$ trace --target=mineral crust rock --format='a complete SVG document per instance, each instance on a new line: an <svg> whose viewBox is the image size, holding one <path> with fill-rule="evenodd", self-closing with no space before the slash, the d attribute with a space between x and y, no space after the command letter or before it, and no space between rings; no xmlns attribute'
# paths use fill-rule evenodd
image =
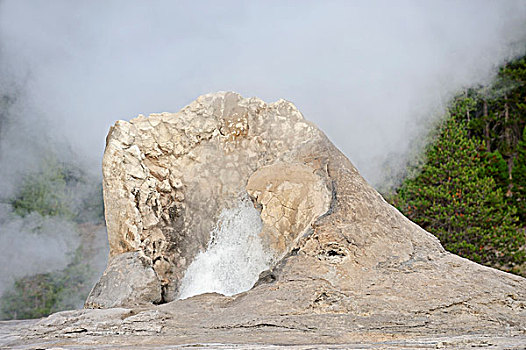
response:
<svg viewBox="0 0 526 350"><path fill-rule="evenodd" d="M265 226L261 236L278 260L285 255L305 232L310 230L314 221L330 208L332 185L327 170L328 155L326 151L329 143L321 131L305 119L292 103L282 100L269 105L256 98L244 99L236 93L220 93L202 96L178 113L164 113L138 117L129 122L119 121L110 130L103 159L103 180L105 210L110 246L110 258L131 251L141 252L150 262L159 279L163 302L175 300L185 270L198 253L205 250L212 230L222 209L234 206L241 194L249 192L262 207L262 219ZM88 299L86 306L126 306L156 301L145 298L138 300L124 299L120 302L110 302L103 289L97 286L98 299L94 300L93 292ZM106 274L121 267L115 264L109 265ZM130 280L130 288L147 288ZM275 187L275 193L265 187L269 184ZM160 288L152 284L150 288Z"/></svg>

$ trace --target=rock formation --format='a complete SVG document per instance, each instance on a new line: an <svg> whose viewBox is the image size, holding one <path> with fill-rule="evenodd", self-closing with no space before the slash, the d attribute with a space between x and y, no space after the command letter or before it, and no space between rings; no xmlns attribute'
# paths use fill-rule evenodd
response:
<svg viewBox="0 0 526 350"><path fill-rule="evenodd" d="M498 347L520 347L526 345L526 279L479 265L444 251L437 239L410 221L386 202L361 176L345 156L312 124L306 121L292 103L282 100L268 104L256 98L245 99L234 93L222 93L203 95L179 112L140 116L128 122L119 121L110 129L103 161L105 211L110 245L110 260L106 271L86 301L87 308L122 308L62 312L42 320L6 325L0 339L11 345L56 343L63 347L73 347L77 344L113 344L124 347L140 344L158 348L172 344L206 343L354 344L396 347L417 346L425 347L494 345ZM263 225L260 237L272 256L272 268L262 273L256 285L249 291L229 297L211 293L176 301L183 273L199 252L205 250L212 230L222 209L234 206L242 195L249 195L260 214Z"/></svg>
<svg viewBox="0 0 526 350"><path fill-rule="evenodd" d="M159 278L159 286L149 285L155 289L162 288L162 302L175 300L180 282L188 265L199 252L206 249L210 233L222 209L236 204L241 193L249 193L262 208L261 214L264 225L262 237L279 260L296 244L299 237L311 228L312 223L330 208L332 182L327 172L328 156L326 150L329 144L324 135L313 125L307 122L292 104L283 100L269 105L256 98L244 99L233 92L203 96L177 113L152 114L148 118L141 116L128 122L120 121L109 131L103 163L105 211L110 245L110 262L105 276L121 269L124 262L116 263L115 258L126 252L138 252L134 256L151 266ZM143 295L134 289L144 289L147 283L137 274L128 280L130 295L123 299L122 294L98 284L86 302L88 307L132 306L148 302L158 302L156 293L149 293L154 299L132 298L130 294Z"/></svg>

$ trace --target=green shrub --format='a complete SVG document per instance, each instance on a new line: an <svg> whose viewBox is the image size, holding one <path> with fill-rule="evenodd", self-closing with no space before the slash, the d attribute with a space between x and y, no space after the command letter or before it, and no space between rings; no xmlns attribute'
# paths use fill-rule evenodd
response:
<svg viewBox="0 0 526 350"><path fill-rule="evenodd" d="M68 181L71 181L71 174L65 166L61 164L54 158L50 157L42 162L41 170L25 175L21 184L16 194L9 201L15 213L23 217L32 212L36 212L43 216L60 216L72 218L74 214L71 209L72 203L71 193L68 187Z"/></svg>
<svg viewBox="0 0 526 350"><path fill-rule="evenodd" d="M0 320L39 318L61 310L72 309L78 308L86 298L91 288L90 279L91 271L89 265L84 260L80 248L76 252L71 262L65 269L48 273L39 274L23 277L15 281L14 285L9 289L4 292L0 298Z"/></svg>
<svg viewBox="0 0 526 350"><path fill-rule="evenodd" d="M43 216L60 216L78 223L87 222L103 222L104 215L101 183L95 181L87 176L77 167L69 163L59 161L53 156L44 157L38 170L27 174L23 178L14 196L8 199L15 214L24 217L30 213L35 212Z"/></svg>
<svg viewBox="0 0 526 350"><path fill-rule="evenodd" d="M22 278L17 280L11 290L5 291L0 299L0 319L4 320L17 319L39 318L48 315L53 312L53 307L57 302L60 291L62 287L55 279L52 273L45 273Z"/></svg>

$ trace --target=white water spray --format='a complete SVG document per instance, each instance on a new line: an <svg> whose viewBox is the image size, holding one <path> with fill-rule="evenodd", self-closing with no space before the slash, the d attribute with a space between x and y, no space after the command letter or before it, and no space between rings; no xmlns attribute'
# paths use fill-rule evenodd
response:
<svg viewBox="0 0 526 350"><path fill-rule="evenodd" d="M194 260L187 269L180 288L179 299L184 299L192 296L209 292L215 292L225 295L234 295L250 289L256 282L261 272L269 268L271 260L271 254L264 249L259 234L262 228L262 223L258 212L249 199L245 197L238 206L232 209L224 209L221 213L216 226L212 232L207 250L198 254Z"/></svg>

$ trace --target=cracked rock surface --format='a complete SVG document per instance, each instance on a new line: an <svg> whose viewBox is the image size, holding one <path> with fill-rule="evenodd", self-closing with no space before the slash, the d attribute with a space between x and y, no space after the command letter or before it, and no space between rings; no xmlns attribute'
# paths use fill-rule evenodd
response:
<svg viewBox="0 0 526 350"><path fill-rule="evenodd" d="M87 306L103 308L61 312L43 319L0 323L0 344L13 348L179 348L262 348L267 344L279 344L296 349L329 347L334 348L526 348L526 279L482 266L444 251L437 239L410 221L386 202L361 176L345 156L313 125L305 120L295 106L283 100L268 104L256 98L245 99L234 93L217 93L202 96L179 112L141 116L129 122L118 121L109 133L104 160L104 191L111 259L105 274L88 299ZM183 272L199 251L205 249L209 233L222 208L231 207L241 194L248 194L260 212L263 224L261 238L275 256L274 267L262 274L252 290L232 296L205 294L182 300L175 300ZM110 291L124 265L114 262L122 255L128 266L140 269L125 287L120 280L121 300Z"/></svg>

